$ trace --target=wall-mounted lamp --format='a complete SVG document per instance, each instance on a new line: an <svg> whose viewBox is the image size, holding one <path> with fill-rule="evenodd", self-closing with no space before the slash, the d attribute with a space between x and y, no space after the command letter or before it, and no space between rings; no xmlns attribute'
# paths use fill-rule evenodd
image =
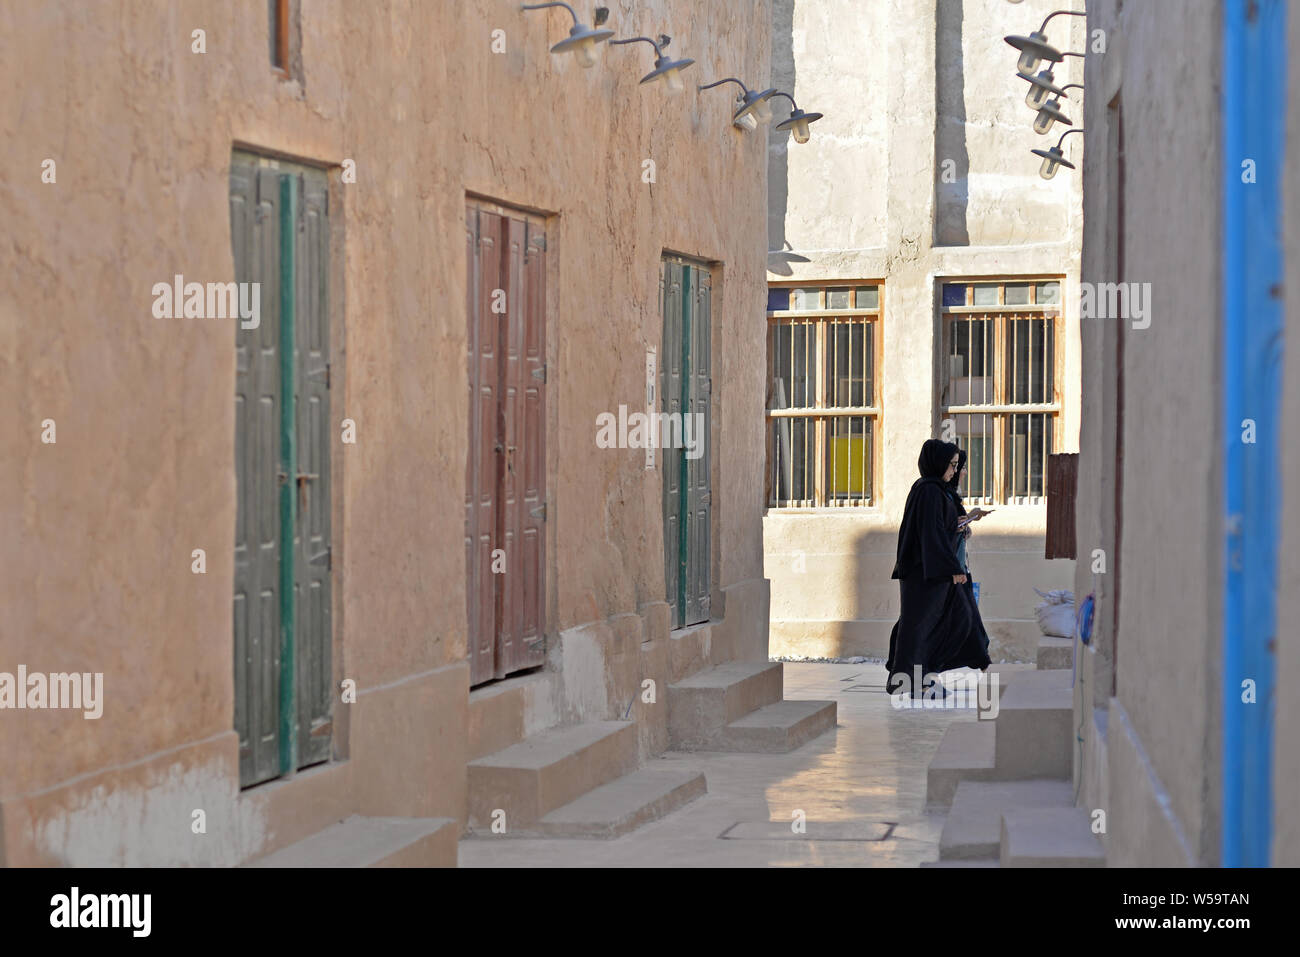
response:
<svg viewBox="0 0 1300 957"><path fill-rule="evenodd" d="M639 37L610 41L612 46L638 42L648 42L654 47L656 54L655 69L640 80L641 85L662 80L667 94L678 95L686 89L681 76L682 71L694 63L694 59L673 60L664 55L663 51L671 41L671 37L662 34L657 41L646 37Z"/></svg>
<svg viewBox="0 0 1300 957"><path fill-rule="evenodd" d="M1033 74L1040 61L1046 60L1050 63L1060 62L1064 55L1056 48L1047 42L1045 30L1051 19L1058 15L1087 16L1085 11L1058 10L1048 15L1038 30L1026 36L1006 36L1005 41L1020 51L1018 66L1019 72L1026 76Z"/></svg>
<svg viewBox="0 0 1300 957"><path fill-rule="evenodd" d="M770 100L778 91L774 88L761 91L752 91L736 78L725 78L716 82L698 87L701 91L713 88L725 83L734 83L742 88L743 93L736 98L737 108L733 114L733 124L739 128L751 131L757 128L758 124L768 122L772 119Z"/></svg>
<svg viewBox="0 0 1300 957"><path fill-rule="evenodd" d="M1054 86L1054 73L1049 67L1034 75L1017 74L1030 83L1030 88L1025 98L1026 105L1037 112L1050 96L1060 97L1066 95L1065 88Z"/></svg>
<svg viewBox="0 0 1300 957"><path fill-rule="evenodd" d="M775 128L779 131L791 130L794 141L799 144L806 144L810 138L810 124L822 118L824 114L816 113L806 113L800 109L792 96L783 92L778 92L773 95L783 97L790 101L792 108L790 116Z"/></svg>
<svg viewBox="0 0 1300 957"><path fill-rule="evenodd" d="M1066 137L1074 133L1085 133L1084 128L1069 130L1062 135L1057 145L1048 150L1034 149L1032 153L1043 158L1039 175L1046 180L1053 178L1060 167L1075 169L1075 165L1066 160L1060 145Z"/></svg>
<svg viewBox="0 0 1300 957"><path fill-rule="evenodd" d="M568 37L551 47L550 52L556 54L572 52L580 66L584 68L591 68L599 61L601 50L600 44L614 36L614 31L607 29L593 29L580 22L573 8L562 0L553 0L553 2L523 5L522 10L534 10L560 6L565 8L573 18L574 24ZM596 26L603 23L608 14L606 8L597 8Z"/></svg>
<svg viewBox="0 0 1300 957"><path fill-rule="evenodd" d="M1067 126L1072 126L1072 123L1060 108L1060 99L1054 99L1044 103L1039 109L1033 125L1034 132L1041 135L1047 134L1055 123L1059 122Z"/></svg>

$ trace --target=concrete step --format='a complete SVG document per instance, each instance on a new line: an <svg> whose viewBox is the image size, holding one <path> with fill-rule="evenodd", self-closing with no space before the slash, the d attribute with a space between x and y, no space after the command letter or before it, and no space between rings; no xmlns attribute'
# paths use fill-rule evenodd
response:
<svg viewBox="0 0 1300 957"><path fill-rule="evenodd" d="M469 820L473 825L490 826L494 810L503 810L507 831L527 828L540 818L634 769L638 760L637 728L633 722L603 721L550 729L529 737L519 743L468 763Z"/></svg>
<svg viewBox="0 0 1300 957"><path fill-rule="evenodd" d="M1000 867L998 859L976 859L974 860L942 860L931 862L922 862L919 867L926 868L996 868Z"/></svg>
<svg viewBox="0 0 1300 957"><path fill-rule="evenodd" d="M1002 816L999 864L1004 867L1105 867L1105 852L1101 841L1092 833L1088 813L1081 807L1061 808L1028 808L1004 812Z"/></svg>
<svg viewBox="0 0 1300 957"><path fill-rule="evenodd" d="M760 708L724 727L710 746L710 750L759 753L785 753L793 750L836 726L837 706L835 701L803 700L783 700Z"/></svg>
<svg viewBox="0 0 1300 957"><path fill-rule="evenodd" d="M555 838L586 838L607 839L620 837L646 824L664 817L708 792L704 773L667 766L657 762L634 771L591 791L574 801L544 816L530 831L537 836Z"/></svg>
<svg viewBox="0 0 1300 957"><path fill-rule="evenodd" d="M1073 807L1073 793L1069 782L1048 780L981 782L968 781L959 783L940 837L939 860L963 860L996 858L1000 855L1002 837L1001 826L1002 815L1022 809L1051 807L1066 808Z"/></svg>
<svg viewBox="0 0 1300 957"><path fill-rule="evenodd" d="M317 868L380 867L457 867L459 830L457 821L440 818L387 818L352 816L288 847L248 863L249 867Z"/></svg>
<svg viewBox="0 0 1300 957"><path fill-rule="evenodd" d="M1073 640L1069 639L1049 636L1043 636L1039 641L1037 651L1037 669L1042 670L1052 670L1071 669L1073 661Z"/></svg>
<svg viewBox="0 0 1300 957"><path fill-rule="evenodd" d="M945 731L938 748L928 767L927 774L927 806L936 808L951 806L959 782L964 781L989 781L998 779L995 761L995 746L996 734L994 720L976 720L972 721L953 721Z"/></svg>
<svg viewBox="0 0 1300 957"><path fill-rule="evenodd" d="M710 667L712 648L712 625L708 622L671 631L667 642L669 675L669 684L677 683Z"/></svg>
<svg viewBox="0 0 1300 957"><path fill-rule="evenodd" d="M725 726L764 706L781 701L783 685L783 665L779 662L731 662L698 672L668 687L669 746L676 750L707 750Z"/></svg>
<svg viewBox="0 0 1300 957"><path fill-rule="evenodd" d="M996 719L995 758L998 777L1008 780L1069 777L1072 773L1073 709L1072 672L1065 670L1026 671L1017 675L1000 699L1000 709Z"/></svg>
<svg viewBox="0 0 1300 957"><path fill-rule="evenodd" d="M470 691L467 717L468 758L472 760L503 749L524 740L529 696L543 692L552 679L550 672L506 679Z"/></svg>

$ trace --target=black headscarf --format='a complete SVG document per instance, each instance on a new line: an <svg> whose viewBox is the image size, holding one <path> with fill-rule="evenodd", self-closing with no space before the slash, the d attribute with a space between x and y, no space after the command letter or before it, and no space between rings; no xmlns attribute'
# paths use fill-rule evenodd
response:
<svg viewBox="0 0 1300 957"><path fill-rule="evenodd" d="M950 463L953 455L960 450L952 443L937 439L929 439L924 442L918 459L918 467L922 478L936 478L943 482L943 477Z"/></svg>
<svg viewBox="0 0 1300 957"><path fill-rule="evenodd" d="M959 488L959 482L962 468L967 462L967 451L957 446L957 452L959 456L959 461L958 466L952 478L948 483L948 487L959 514L963 515L967 513L962 502L962 498Z"/></svg>
<svg viewBox="0 0 1300 957"><path fill-rule="evenodd" d="M895 567L892 578L902 578L918 573L925 579L938 579L964 574L964 569L956 558L955 540L957 515L944 476L953 458L959 451L956 445L937 439L929 439L923 445L917 463L922 476L915 481L909 493L900 525Z"/></svg>

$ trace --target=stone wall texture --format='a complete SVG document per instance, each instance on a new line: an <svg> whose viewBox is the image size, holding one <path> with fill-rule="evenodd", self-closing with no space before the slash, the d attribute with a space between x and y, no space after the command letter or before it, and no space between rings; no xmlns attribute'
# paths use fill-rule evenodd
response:
<svg viewBox="0 0 1300 957"><path fill-rule="evenodd" d="M673 54L695 57L687 94L674 100L638 83L654 60L646 44L607 48L595 70L547 52L571 26L564 9L525 13L511 0L301 3L293 79L269 69L266 4L181 1L0 4L3 168L0 172L0 374L6 452L0 462L0 670L103 671L106 705L98 722L65 712L5 712L0 725L0 771L1 860L77 863L238 862L339 811L464 817L466 669L464 512L467 435L465 202L470 193L543 213L548 219L548 633L562 669L562 634L631 614L641 619L637 640L665 639L660 472L645 470L640 450L597 450L596 415L644 402L645 350L659 347L658 264L666 249L714 263L714 590L766 597L761 544L765 162L763 139L732 128L729 92L696 92L694 84L737 73L753 85L769 73L771 9L764 1L613 0L609 25L623 35L671 33ZM331 182L333 343L332 417L356 422L356 445L333 445L335 676L358 682L358 704L336 707L335 763L293 780L239 793L232 713L235 326L231 321L153 318L151 286L178 273L200 282L234 279L228 205L231 150L240 147L328 168ZM767 620L747 616L727 650L764 655ZM641 663L636 655L603 658L590 681L625 685ZM186 848L192 807L208 808L210 841ZM115 832L110 823L141 806L133 832ZM191 573L192 549L207 550L207 574ZM40 442L42 420L57 421L57 444ZM57 182L41 184L44 159L56 160ZM205 30L206 53L192 52L192 31ZM355 161L356 183L340 182L346 159ZM642 181L646 159L656 162L654 183Z"/></svg>

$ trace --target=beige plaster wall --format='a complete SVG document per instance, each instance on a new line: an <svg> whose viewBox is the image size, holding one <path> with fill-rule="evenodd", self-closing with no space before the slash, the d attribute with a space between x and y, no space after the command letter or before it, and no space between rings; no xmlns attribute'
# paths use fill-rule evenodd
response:
<svg viewBox="0 0 1300 957"><path fill-rule="evenodd" d="M1084 422L1078 511L1080 556L1100 547L1107 553L1108 573L1097 575L1081 560L1075 590L1098 590L1096 649L1083 654L1076 708L1085 711L1083 758L1076 770L1087 785L1083 801L1108 811L1110 864L1213 864L1218 858L1220 793L1221 461L1212 451L1220 446L1220 209L1220 19L1217 5L1159 2L1118 5L1099 1L1089 5L1089 27L1107 31L1109 52L1089 61L1087 116L1089 163L1085 181L1084 281L1152 283L1150 328L1124 328L1124 362L1122 530L1117 559L1113 533L1116 322L1084 321ZM1151 50L1175 48L1196 70L1172 70L1151 61ZM1108 104L1121 106L1126 160L1123 196L1115 179L1119 116ZM1118 630L1112 628L1118 575ZM1115 257L1121 239L1125 250L1122 268ZM1111 713L1099 719L1092 711L1103 706ZM1189 204L1187 196L1211 198Z"/></svg>
<svg viewBox="0 0 1300 957"><path fill-rule="evenodd" d="M7 226L0 250L0 373L4 426L0 667L104 672L106 707L98 722L59 712L7 712L0 721L0 753L23 756L0 767L0 812L8 859L74 863L171 861L195 806L210 810L207 861L228 864L300 836L303 816L327 819L337 810L464 817L465 621L463 513L466 442L464 206L466 191L552 213L549 279L550 632L640 612L664 597L660 485L637 451L595 450L595 415L644 399L644 351L659 344L658 261L665 248L714 261L715 590L765 594L761 541L762 337L765 164L762 139L733 130L721 90L668 100L636 83L652 66L645 45L606 49L605 63L589 72L547 52L570 25L564 10L524 13L510 0L304 4L301 28L302 83L277 79L268 68L265 6L183 0L175 3L9 4L0 9L0 52L9 96L0 103L0 212ZM343 776L332 767L238 793L232 710L232 554L236 499L233 453L234 325L220 320L155 320L150 286L177 273L201 282L233 279L226 177L235 143L332 167L336 248L333 418L356 421L357 445L335 444L335 672L359 685L358 705L341 707L335 748L363 773ZM769 66L768 4L615 0L610 22L621 34L670 32L675 54L696 57L695 82L734 72L763 78ZM86 838L112 803L152 809L138 833ZM735 648L763 647L766 624L750 620ZM191 574L191 549L207 549L207 575ZM41 160L57 160L57 184L40 184ZM57 420L57 445L38 441L44 418ZM343 159L356 161L356 184L338 182ZM191 53L191 30L205 29L207 53ZM656 161L656 182L642 182L643 159ZM490 51L495 29L504 30L506 53ZM294 797L323 787L330 799Z"/></svg>

